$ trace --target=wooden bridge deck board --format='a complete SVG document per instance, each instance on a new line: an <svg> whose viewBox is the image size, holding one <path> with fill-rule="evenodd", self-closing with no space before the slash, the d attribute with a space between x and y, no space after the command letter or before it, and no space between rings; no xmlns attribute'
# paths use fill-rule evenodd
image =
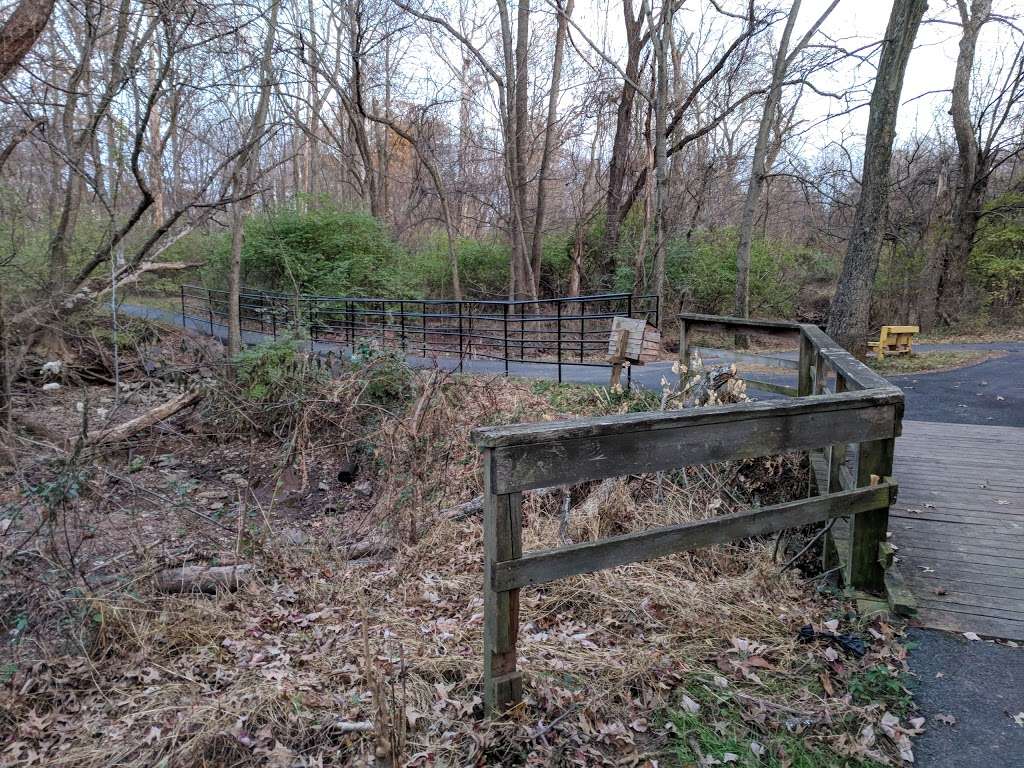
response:
<svg viewBox="0 0 1024 768"><path fill-rule="evenodd" d="M903 434L897 441L893 473L900 487L898 499L890 514L891 540L899 549L900 566L918 602L917 624L940 629L1024 640L1024 428L903 421Z"/></svg>

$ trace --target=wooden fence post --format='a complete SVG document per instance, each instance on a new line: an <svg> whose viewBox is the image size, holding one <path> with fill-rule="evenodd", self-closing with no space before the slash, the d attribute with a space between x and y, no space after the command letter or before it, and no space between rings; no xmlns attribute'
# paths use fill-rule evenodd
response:
<svg viewBox="0 0 1024 768"><path fill-rule="evenodd" d="M683 319L679 319L679 350L678 350L680 369L680 380L682 381L686 375L686 369L689 363L687 334L686 321Z"/></svg>
<svg viewBox="0 0 1024 768"><path fill-rule="evenodd" d="M888 528L889 508L880 509L855 515L851 518L850 531L850 583L854 588L878 592L884 591L884 570L879 561L879 545L885 542ZM856 487L867 486L891 476L895 443L894 437L861 443L858 451Z"/></svg>
<svg viewBox="0 0 1024 768"><path fill-rule="evenodd" d="M483 526L485 555L484 572L484 697L485 716L491 717L499 715L520 702L522 697L522 675L517 670L516 648L519 624L519 589L499 591L494 588L494 569L496 563L521 557L522 551L521 493L494 494L493 476L493 451L485 448L482 452L484 479L484 513Z"/></svg>
<svg viewBox="0 0 1024 768"><path fill-rule="evenodd" d="M798 395L801 396L812 394L812 388L811 369L815 359L815 350L812 342L805 333L801 333L800 340L800 347L798 369Z"/></svg>

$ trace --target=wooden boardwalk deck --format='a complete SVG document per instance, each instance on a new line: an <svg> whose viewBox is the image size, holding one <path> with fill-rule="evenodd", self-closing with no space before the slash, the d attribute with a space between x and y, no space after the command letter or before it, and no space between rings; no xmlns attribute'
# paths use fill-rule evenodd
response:
<svg viewBox="0 0 1024 768"><path fill-rule="evenodd" d="M897 440L894 475L899 485L899 498L890 515L891 542L897 545L900 568L918 602L917 623L930 627L1024 641L1024 428L903 421L903 435Z"/></svg>

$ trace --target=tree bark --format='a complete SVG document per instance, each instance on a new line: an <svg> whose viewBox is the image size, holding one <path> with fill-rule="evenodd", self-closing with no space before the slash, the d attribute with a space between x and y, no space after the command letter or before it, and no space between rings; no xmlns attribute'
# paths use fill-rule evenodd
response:
<svg viewBox="0 0 1024 768"><path fill-rule="evenodd" d="M865 354L870 316L871 291L876 274L889 190L889 175L897 114L906 67L923 14L927 7L927 0L896 0L891 11L870 103L860 195L854 216L840 279L829 311L828 334L842 346L861 357Z"/></svg>
<svg viewBox="0 0 1024 768"><path fill-rule="evenodd" d="M183 392L170 400L130 420L110 428L102 428L89 433L86 437L86 441L91 444L106 444L119 442L142 430L152 426L164 420L199 401L204 394L197 390Z"/></svg>
<svg viewBox="0 0 1024 768"><path fill-rule="evenodd" d="M46 27L55 4L53 0L21 0L0 30L0 83L5 79L31 49Z"/></svg>
<svg viewBox="0 0 1024 768"><path fill-rule="evenodd" d="M244 243L244 220L250 206L258 175L259 148L263 139L272 88L272 61L280 0L273 0L260 64L260 85L259 96L253 120L247 135L245 148L239 156L235 169L233 186L236 198L232 205L232 245L228 283L228 355L235 358L241 351L240 301L241 279L241 256Z"/></svg>
<svg viewBox="0 0 1024 768"><path fill-rule="evenodd" d="M654 190L654 214L655 244L652 271L651 290L658 298L660 307L665 308L664 293L667 238L667 206L668 166L667 143L668 81L668 52L672 36L672 0L664 0L660 20L660 34L653 27L653 14L650 21L652 40L655 46L656 68L654 150L655 185Z"/></svg>
<svg viewBox="0 0 1024 768"><path fill-rule="evenodd" d="M533 272L535 294L539 293L543 244L543 229L546 210L547 195L546 184L551 160L558 131L557 126L557 110L560 91L560 81L569 19L573 13L575 0L568 0L563 11L558 1L559 10L552 66L552 75L548 101L547 118L544 134L544 140L539 172L531 247L531 265Z"/></svg>
<svg viewBox="0 0 1024 768"><path fill-rule="evenodd" d="M955 323L959 317L963 301L967 267L975 238L987 183L990 153L981 153L970 107L971 77L978 37L982 26L990 19L992 0L973 0L969 12L965 0L957 0L963 27L953 85L950 111L958 150L958 174L952 213L952 231L946 245L940 295L938 296L939 308L943 321L949 324Z"/></svg>
<svg viewBox="0 0 1024 768"><path fill-rule="evenodd" d="M605 262L605 272L614 272L616 255L624 212L624 187L632 128L633 106L636 94L636 83L639 76L639 64L642 47L640 31L642 19L634 17L632 0L623 0L624 27L627 45L627 57L622 89L617 111L616 125L608 171L608 183L606 195L606 222L602 249Z"/></svg>

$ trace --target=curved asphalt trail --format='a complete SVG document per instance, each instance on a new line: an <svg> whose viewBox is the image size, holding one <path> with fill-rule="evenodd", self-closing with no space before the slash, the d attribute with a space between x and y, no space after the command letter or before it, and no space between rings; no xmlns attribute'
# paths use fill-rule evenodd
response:
<svg viewBox="0 0 1024 768"><path fill-rule="evenodd" d="M927 718L925 734L915 739L916 765L926 768L1024 768L1024 726L1016 725L1013 716L1024 712L1024 649L971 640L938 630L910 629L910 686L921 715ZM922 421L1024 427L1024 341L977 344L919 344L918 350L987 350L1003 355L971 366L943 372L890 376L890 380L902 388L905 395L905 419ZM646 388L659 389L663 378L674 380L670 362L632 368L632 382ZM608 369L566 365L562 366L563 381L602 385L608 381ZM121 305L119 313L183 326L179 313L135 305ZM556 365L509 363L510 375L553 380L559 376ZM465 360L464 369L475 373L502 375L506 370L503 362L484 360ZM412 366L454 369L459 362L452 358L408 358ZM207 322L189 319L184 327L207 334L212 331ZM247 332L242 334L244 343L257 343L268 338L264 335ZM782 383L795 376L757 374L760 378ZM340 345L318 342L312 347L316 351L338 350ZM936 715L953 715L957 723L951 726L935 719ZM213 325L213 335L223 340L227 334L223 326Z"/></svg>

